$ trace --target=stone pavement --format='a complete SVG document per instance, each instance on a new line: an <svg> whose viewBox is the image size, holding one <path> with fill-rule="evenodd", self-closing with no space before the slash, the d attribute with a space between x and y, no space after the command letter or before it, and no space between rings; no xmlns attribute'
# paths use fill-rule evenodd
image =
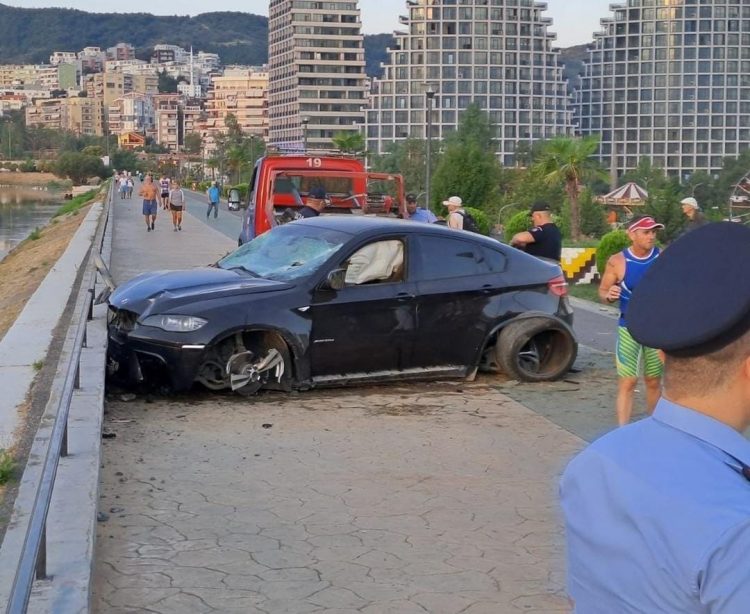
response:
<svg viewBox="0 0 750 614"><path fill-rule="evenodd" d="M105 440L101 508L110 518L99 525L94 611L113 613L147 612L340 613L550 613L570 610L563 591L563 538L557 508L557 481L565 460L581 447L582 441L491 388L485 381L473 384L430 384L312 392L297 395L269 394L252 401L207 393L157 402L109 402L105 425L117 438Z"/></svg>
<svg viewBox="0 0 750 614"><path fill-rule="evenodd" d="M563 540L557 501L557 481L566 462L583 444L582 440L504 395L502 377L481 376L476 383L450 382L263 395L251 400L203 391L179 397L108 401L104 427L117 437L104 441L100 509L107 517L98 526L94 612L122 614L139 612L346 613L552 613L570 610L564 594ZM202 206L176 234L162 212L153 233L146 233L139 200L116 202L112 270L118 283L142 271L212 263L236 242L206 225Z"/></svg>

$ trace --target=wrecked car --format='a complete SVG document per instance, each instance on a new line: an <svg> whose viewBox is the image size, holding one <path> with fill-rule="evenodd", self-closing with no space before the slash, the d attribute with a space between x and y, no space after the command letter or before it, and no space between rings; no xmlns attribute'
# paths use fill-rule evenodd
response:
<svg viewBox="0 0 750 614"><path fill-rule="evenodd" d="M185 391L197 382L212 390L230 389L248 395L263 389L289 390L384 380L419 378L472 378L480 367L498 367L516 379L538 381L557 379L569 370L577 354L566 284L559 266L533 257L488 238L435 225L364 216L338 215L313 218L278 226L247 243L212 266L184 271L159 271L143 274L117 287L109 298L109 372L133 382L165 382L175 391Z"/></svg>

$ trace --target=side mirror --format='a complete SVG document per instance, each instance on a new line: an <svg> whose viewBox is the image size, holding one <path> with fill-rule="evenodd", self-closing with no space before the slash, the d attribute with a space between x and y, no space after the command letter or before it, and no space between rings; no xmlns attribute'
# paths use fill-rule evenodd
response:
<svg viewBox="0 0 750 614"><path fill-rule="evenodd" d="M346 269L342 268L332 270L328 273L324 286L325 288L337 291L343 289L346 284L345 277L346 279Z"/></svg>

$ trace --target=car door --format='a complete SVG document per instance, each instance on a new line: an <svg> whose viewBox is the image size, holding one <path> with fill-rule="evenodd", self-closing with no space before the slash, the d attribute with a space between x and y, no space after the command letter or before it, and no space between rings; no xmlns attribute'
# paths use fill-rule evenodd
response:
<svg viewBox="0 0 750 614"><path fill-rule="evenodd" d="M345 286L338 290L322 287L315 290L311 308L312 325L311 342L311 370L313 378L401 371L412 366L412 353L415 331L415 287L408 276L409 252L406 237L387 237L371 241L359 246L338 265L346 271Z"/></svg>
<svg viewBox="0 0 750 614"><path fill-rule="evenodd" d="M502 292L501 273L507 261L501 252L489 249L478 242L444 235L420 235L415 251L418 255L418 265L414 271L417 288L417 331L414 356L414 362L418 367L467 366L473 363L494 319L494 315L489 307L494 298Z"/></svg>

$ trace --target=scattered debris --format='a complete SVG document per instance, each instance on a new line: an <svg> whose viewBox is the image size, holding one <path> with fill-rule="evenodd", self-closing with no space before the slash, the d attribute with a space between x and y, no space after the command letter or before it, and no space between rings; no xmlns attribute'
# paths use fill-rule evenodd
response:
<svg viewBox="0 0 750 614"><path fill-rule="evenodd" d="M102 433L102 438L105 439L113 439L117 437L116 433L110 432L106 432L106 431Z"/></svg>
<svg viewBox="0 0 750 614"><path fill-rule="evenodd" d="M124 511L124 508L120 507L113 507L108 511L113 514L119 513Z"/></svg>
<svg viewBox="0 0 750 614"><path fill-rule="evenodd" d="M97 522L104 522L108 521L110 517L109 516L108 514L101 511L97 513Z"/></svg>
<svg viewBox="0 0 750 614"><path fill-rule="evenodd" d="M271 427L274 426L270 423L264 423L263 425L262 423L262 428L267 429L273 428Z"/></svg>
<svg viewBox="0 0 750 614"><path fill-rule="evenodd" d="M125 402L131 402L135 400L136 400L137 396L133 393L125 393L120 395L119 400Z"/></svg>

